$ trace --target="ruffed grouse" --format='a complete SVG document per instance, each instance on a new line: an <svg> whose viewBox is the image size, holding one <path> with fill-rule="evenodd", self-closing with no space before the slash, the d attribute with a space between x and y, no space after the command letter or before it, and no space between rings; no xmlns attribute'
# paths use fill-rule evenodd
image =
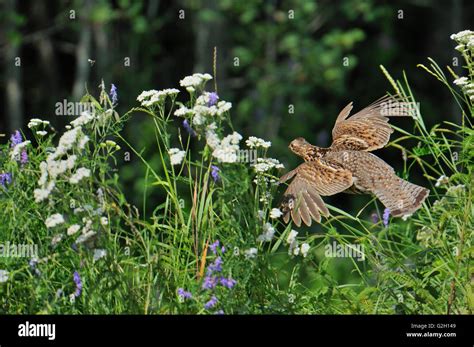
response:
<svg viewBox="0 0 474 347"><path fill-rule="evenodd" d="M297 226L301 226L301 221L310 226L313 219L320 223L321 215L328 216L329 212L320 196L334 195L341 192L356 193L367 193L375 195L390 211L391 215L397 217L411 214L417 210L429 194L429 190L411 183L396 176L393 168L382 160L370 152L383 147L387 144L393 130L388 123L388 116L406 116L410 115L411 110L401 98L387 95L352 116L348 118L350 112L352 108L352 102L343 109L338 116L334 127L332 131L333 141L329 148L320 148L309 143L303 138L298 138L290 142L289 149L306 161L280 178L281 183L293 178L283 197L282 208L284 221L288 223L290 216Z"/></svg>

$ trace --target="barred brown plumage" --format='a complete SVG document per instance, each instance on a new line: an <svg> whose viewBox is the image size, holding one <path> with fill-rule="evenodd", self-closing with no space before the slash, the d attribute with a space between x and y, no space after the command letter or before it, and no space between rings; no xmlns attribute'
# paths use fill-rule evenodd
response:
<svg viewBox="0 0 474 347"><path fill-rule="evenodd" d="M310 144L303 138L297 138L290 143L289 148L295 153L306 161L280 178L280 183L294 178L284 194L282 204L283 219L288 224L290 217L296 225L300 227L302 221L310 227L312 220L321 222L321 215L328 216L329 212L321 197L336 194L341 192L358 193L367 193L375 195L390 212L395 217L408 215L414 213L418 209L429 194L429 190L399 178L395 173L392 167L370 152L384 147L388 142L393 131L388 122L390 116L410 116L411 107L402 97L386 95L349 118L349 114L352 109L352 103L348 104L339 114L332 132L333 142L329 148L321 148Z"/></svg>

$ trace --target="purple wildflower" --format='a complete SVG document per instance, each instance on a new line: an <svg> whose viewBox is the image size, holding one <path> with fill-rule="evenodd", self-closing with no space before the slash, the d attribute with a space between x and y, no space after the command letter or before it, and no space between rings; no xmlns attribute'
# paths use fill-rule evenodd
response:
<svg viewBox="0 0 474 347"><path fill-rule="evenodd" d="M379 219L379 218L378 214L374 212L374 213L371 214L371 219L374 224L378 223Z"/></svg>
<svg viewBox="0 0 474 347"><path fill-rule="evenodd" d="M73 278L76 285L76 289L74 295L76 297L77 297L81 294L82 288L82 283L81 278L78 272L76 270L73 275Z"/></svg>
<svg viewBox="0 0 474 347"><path fill-rule="evenodd" d="M208 274L212 274L214 272L221 272L222 270L222 264L223 262L221 257L220 256L216 258L214 262L209 265L208 270Z"/></svg>
<svg viewBox="0 0 474 347"><path fill-rule="evenodd" d="M220 245L220 241L218 240L217 240L209 246L211 247L210 248L214 255L215 254L217 253L217 249Z"/></svg>
<svg viewBox="0 0 474 347"><path fill-rule="evenodd" d="M20 159L20 163L23 165L27 163L28 161L28 155L26 150L23 150L21 153Z"/></svg>
<svg viewBox="0 0 474 347"><path fill-rule="evenodd" d="M188 299L192 298L192 294L190 292L186 291L182 288L178 288L178 296L179 296L184 299Z"/></svg>
<svg viewBox="0 0 474 347"><path fill-rule="evenodd" d="M204 307L206 308L204 309L209 309L214 307L217 303L218 302L217 298L213 295L210 300L206 303Z"/></svg>
<svg viewBox="0 0 474 347"><path fill-rule="evenodd" d="M112 103L112 105L114 105L116 104L118 100L117 87L113 84L111 84L110 95Z"/></svg>
<svg viewBox="0 0 474 347"><path fill-rule="evenodd" d="M208 99L208 105L209 107L215 105L219 99L219 97L217 93L216 92L212 92L208 94L209 101Z"/></svg>
<svg viewBox="0 0 474 347"><path fill-rule="evenodd" d="M11 178L11 174L9 173L1 173L0 176L0 185L4 187L5 188L7 184L10 184L12 179Z"/></svg>
<svg viewBox="0 0 474 347"><path fill-rule="evenodd" d="M213 276L206 276L204 279L204 281L202 287L203 289L207 289L207 290L215 288L217 284L217 278Z"/></svg>
<svg viewBox="0 0 474 347"><path fill-rule="evenodd" d="M11 136L11 147L14 147L19 144L23 142L23 139L21 134L17 129Z"/></svg>
<svg viewBox="0 0 474 347"><path fill-rule="evenodd" d="M222 246L221 248L221 252L224 253L226 252L226 250L225 246Z"/></svg>
<svg viewBox="0 0 474 347"><path fill-rule="evenodd" d="M390 210L389 208L385 208L383 215L383 223L385 227L387 227L389 222Z"/></svg>
<svg viewBox="0 0 474 347"><path fill-rule="evenodd" d="M221 285L230 289L234 287L237 282L237 281L231 278L220 277L220 283Z"/></svg>
<svg viewBox="0 0 474 347"><path fill-rule="evenodd" d="M183 126L188 133L193 137L195 137L197 135L195 131L192 128L187 120L185 119L182 124L183 124Z"/></svg>
<svg viewBox="0 0 474 347"><path fill-rule="evenodd" d="M35 275L39 276L41 275L41 271L37 268L38 263L38 259L36 258L31 258L29 262L30 269L33 271L34 271Z"/></svg>
<svg viewBox="0 0 474 347"><path fill-rule="evenodd" d="M219 174L220 169L216 166L215 165L211 165L212 171L211 170L211 175L214 180L214 182L216 182L220 179Z"/></svg>

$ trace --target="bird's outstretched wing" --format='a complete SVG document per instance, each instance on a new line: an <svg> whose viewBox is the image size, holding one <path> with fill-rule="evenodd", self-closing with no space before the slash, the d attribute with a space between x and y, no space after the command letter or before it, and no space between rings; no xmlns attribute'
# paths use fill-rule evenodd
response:
<svg viewBox="0 0 474 347"><path fill-rule="evenodd" d="M317 222L321 222L321 214L328 216L329 212L320 195L326 196L335 194L344 191L353 184L353 180L351 172L345 169L340 165L336 163L322 160L304 163L280 178L280 182L284 182L295 176L295 177L284 194L281 206L285 223L289 222L290 217L299 228L302 220L308 226L312 224L312 219Z"/></svg>
<svg viewBox="0 0 474 347"><path fill-rule="evenodd" d="M351 150L372 151L384 147L388 142L393 131L391 127L388 123L390 116L410 116L413 111L408 102L399 96L392 96L386 95L347 119L352 109L352 102L347 105L339 114L332 132L333 142L331 146L331 150Z"/></svg>

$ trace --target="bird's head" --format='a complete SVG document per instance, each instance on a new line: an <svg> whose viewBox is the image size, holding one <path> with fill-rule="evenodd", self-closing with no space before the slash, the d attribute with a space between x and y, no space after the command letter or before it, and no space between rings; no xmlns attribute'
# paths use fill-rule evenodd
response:
<svg viewBox="0 0 474 347"><path fill-rule="evenodd" d="M292 152L301 157L307 161L314 160L320 158L322 154L318 147L312 145L303 138L301 137L295 139L289 144L289 148Z"/></svg>

